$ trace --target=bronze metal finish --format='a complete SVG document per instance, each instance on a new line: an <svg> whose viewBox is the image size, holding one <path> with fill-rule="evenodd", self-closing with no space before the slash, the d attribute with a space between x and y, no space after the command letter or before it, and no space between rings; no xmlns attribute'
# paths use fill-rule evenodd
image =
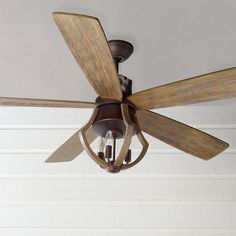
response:
<svg viewBox="0 0 236 236"><path fill-rule="evenodd" d="M121 108L121 102L118 101L99 98L98 97L96 101L97 103L98 113L92 125L92 131L98 136L105 137L106 133L109 131L111 131L114 138L119 139L124 137L125 132L126 128L125 124L123 120ZM136 122L135 114L136 112L135 108L131 103L126 100L125 99L123 103L128 105L129 114L133 127L134 125L133 135L135 135L139 129L139 127L137 123Z"/></svg>
<svg viewBox="0 0 236 236"><path fill-rule="evenodd" d="M90 128L94 122L98 113L99 108L97 106L95 109L90 119L87 124L82 127L79 132L79 135L80 141L83 146L83 147L92 159L102 168L107 170L108 172L113 173L118 173L120 170L127 169L139 162L143 157L146 152L148 145L140 130L138 130L137 136L143 146L141 153L137 159L133 162L129 164L124 164L125 159L129 150L130 145L133 134L134 126L132 121L131 120L129 108L128 104L122 103L120 104L122 116L125 126L125 131L123 144L117 157L111 159L111 154L112 150L109 151L109 158L106 152L106 156L105 160L98 155L92 150L88 141L86 133ZM114 144L112 148L116 148Z"/></svg>
<svg viewBox="0 0 236 236"><path fill-rule="evenodd" d="M119 62L119 63L123 62L129 58L132 54L134 50L133 45L130 43L126 41L122 40L111 40L107 42L110 48L113 59L116 58Z"/></svg>

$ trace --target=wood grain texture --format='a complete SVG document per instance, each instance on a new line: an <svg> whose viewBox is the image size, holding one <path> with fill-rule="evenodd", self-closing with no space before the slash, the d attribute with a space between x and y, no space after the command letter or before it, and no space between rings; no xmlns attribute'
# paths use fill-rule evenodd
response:
<svg viewBox="0 0 236 236"><path fill-rule="evenodd" d="M52 100L40 99L20 98L14 98L4 97L0 97L0 105L3 106L20 106L39 107L49 107L68 108L94 108L95 106L95 104L90 102L76 101L62 100Z"/></svg>
<svg viewBox="0 0 236 236"><path fill-rule="evenodd" d="M62 162L71 161L79 155L84 149L79 137L79 131L72 136L62 145L44 162L51 162L49 163L56 162ZM96 135L90 130L92 129L88 129L86 133L88 143L92 143L96 138Z"/></svg>
<svg viewBox="0 0 236 236"><path fill-rule="evenodd" d="M78 134L80 139L81 145L82 145L84 149L92 160L96 162L97 164L103 168L106 168L107 164L104 160L100 159L96 153L93 150L90 146L90 142L91 143L88 136L87 135L87 131L91 130L91 127L97 115L98 111L98 109L100 108L96 107L93 112L88 122L79 130Z"/></svg>
<svg viewBox="0 0 236 236"><path fill-rule="evenodd" d="M185 152L202 159L207 160L212 158L218 154L226 149L229 145L223 141L216 138L208 134L196 129L174 120L156 113L148 111L137 111L138 121L140 126L143 131L160 140Z"/></svg>
<svg viewBox="0 0 236 236"><path fill-rule="evenodd" d="M121 108L123 120L125 124L126 128L126 129L122 146L118 155L115 161L114 165L118 167L122 167L123 161L124 161L129 149L131 143L133 130L134 128L132 124L132 122L130 118L128 106L127 104L121 104Z"/></svg>
<svg viewBox="0 0 236 236"><path fill-rule="evenodd" d="M55 12L53 13L53 17L65 40L76 60L85 74L87 78L99 96L105 98L109 98L118 100L122 100L122 94L119 81L118 76L108 44L104 33L101 25L98 19L93 17L76 14Z"/></svg>
<svg viewBox="0 0 236 236"><path fill-rule="evenodd" d="M225 99L231 98L236 96L236 67L228 69L203 75L180 81L157 87L145 90L131 95L128 99L135 104L136 107L143 110L150 109L168 107L183 105L216 100Z"/></svg>

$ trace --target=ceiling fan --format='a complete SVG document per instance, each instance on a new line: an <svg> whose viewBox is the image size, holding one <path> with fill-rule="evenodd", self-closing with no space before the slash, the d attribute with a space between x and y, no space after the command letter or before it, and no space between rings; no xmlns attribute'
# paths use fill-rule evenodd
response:
<svg viewBox="0 0 236 236"><path fill-rule="evenodd" d="M223 141L199 130L159 114L149 111L149 109L168 107L231 98L236 96L236 68L232 68L207 74L149 89L132 94L132 81L122 75L118 75L119 63L128 59L133 52L133 46L128 42L120 40L107 41L101 25L98 19L94 17L70 13L54 12L53 17L66 42L75 58L98 96L95 102L48 100L16 98L0 98L0 105L74 108L94 108L93 113L87 124L72 136L49 157L45 162L61 162L74 160L84 149L98 165L110 172L115 173L129 168L137 164L144 156L148 148L148 143L143 135L142 131L172 146L192 155L205 160L210 159L226 149L229 145ZM131 157L130 143L133 135L137 135L138 139L142 145L141 154L133 161ZM90 145L99 135L100 139L99 148L97 154L93 151ZM122 146L117 156L116 139L124 139Z"/></svg>

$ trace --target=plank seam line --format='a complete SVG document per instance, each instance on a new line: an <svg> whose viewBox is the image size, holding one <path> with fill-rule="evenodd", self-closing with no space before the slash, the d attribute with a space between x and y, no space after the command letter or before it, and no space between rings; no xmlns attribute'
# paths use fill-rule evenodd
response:
<svg viewBox="0 0 236 236"><path fill-rule="evenodd" d="M0 126L0 130L77 130L81 128L83 126L81 125L70 125L60 124L56 125L50 124L38 125L36 124L32 125L22 124L18 125L14 124L1 124ZM208 129L206 130L215 129L236 129L236 124L187 124L196 128L201 129Z"/></svg>
<svg viewBox="0 0 236 236"><path fill-rule="evenodd" d="M134 207L155 207L168 205L184 206L182 205L189 206L206 206L204 205L213 206L236 207L236 200L234 201L205 201L201 200L197 201L196 200L192 201L186 200L179 201L175 200L165 200L161 201L157 200L149 200L145 201L141 200L114 200L110 201L104 200L70 200L64 201L66 200L55 201L54 199L52 200L30 201L26 200L24 201L20 200L22 201L13 200L15 201L7 200L9 201L0 200L0 205L5 205L3 206L10 205L8 206L25 205L33 205L37 206L41 205L60 206L58 207L65 206L75 206L75 205L79 207L111 207L127 207L125 206Z"/></svg>
<svg viewBox="0 0 236 236"><path fill-rule="evenodd" d="M193 206L206 205L210 206L215 205L213 206L218 205L222 206L226 205L232 207L232 205L236 205L236 200L225 201L213 200L164 200L142 199L136 200L131 199L127 200L110 200L110 197L108 201L108 199L94 200L95 199L87 200L54 200L56 199L50 200L37 200L33 201L25 200L0 200L0 205L33 205L37 206L38 205L44 205L65 206L72 205L92 207L94 206L99 207L114 207L121 206L123 207L129 205L127 206L134 207L152 207L170 205L174 205L179 206L177 205Z"/></svg>
<svg viewBox="0 0 236 236"><path fill-rule="evenodd" d="M56 148L54 149L0 149L0 154L50 154L54 152ZM164 154L183 154L187 155L187 154L183 152L178 150L164 149L149 149L147 155ZM223 155L236 154L236 149L229 149L227 150L226 150L221 154L219 155ZM137 149L133 149L132 152L135 154L139 153L141 151ZM85 156L86 156L86 153L81 154ZM201 161L200 159L199 161Z"/></svg>
<svg viewBox="0 0 236 236"><path fill-rule="evenodd" d="M149 179L158 180L190 180L218 180L216 181L223 180L236 180L236 175L145 175L128 175L112 176L109 174L105 173L104 175L102 174L93 175L89 174L85 175L86 174L80 175L51 175L47 174L43 175L44 174L34 175L22 175L18 174L12 175L0 175L0 179L2 180L11 179L50 179L61 180L59 179L70 180L76 179L83 180L125 180L129 179L142 180L146 179L151 180Z"/></svg>
<svg viewBox="0 0 236 236"><path fill-rule="evenodd" d="M106 227L108 228L100 227L74 227L70 226L66 227L54 226L56 227L50 226L46 226L40 227L42 226L36 227L38 226L22 227L14 226L10 227L0 226L0 229L9 230L14 230L21 229L25 230L32 229L41 229L45 230L46 229L53 230L57 229L64 230L85 230L87 231L96 230L107 231L105 230L111 231L109 230L120 231L126 230L135 231L139 230L150 231L160 231L158 232L168 231L172 232L176 231L180 232L185 231L187 232L192 231L197 231L216 232L223 232L221 231L232 232L232 233L236 232L236 229L220 228L182 228L184 229L174 228L169 229L167 228L162 228L162 229L150 227L146 228L138 227L122 227L116 228Z"/></svg>
<svg viewBox="0 0 236 236"><path fill-rule="evenodd" d="M42 175L44 174L34 175L23 175L17 174L9 175L11 174L1 175L0 173L0 180L5 180L18 179L16 180L24 179L28 180L32 179L40 179L71 180L107 180L107 181L114 180L146 180L144 179L153 180L173 180L177 181L188 180L213 180L217 181L222 180L236 180L236 175L146 175L148 174L142 175L128 175L112 176L109 174L104 173L106 174L101 174L93 175L89 174L77 175L52 175L48 174Z"/></svg>

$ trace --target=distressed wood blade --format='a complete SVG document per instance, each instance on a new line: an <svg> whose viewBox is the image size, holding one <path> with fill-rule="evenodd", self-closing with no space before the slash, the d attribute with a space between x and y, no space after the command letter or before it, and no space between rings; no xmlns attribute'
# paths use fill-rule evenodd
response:
<svg viewBox="0 0 236 236"><path fill-rule="evenodd" d="M236 97L236 67L228 69L203 75L180 81L157 87L145 90L134 94L127 98L134 103L137 108L142 110L158 108L169 107L190 104L211 101Z"/></svg>
<svg viewBox="0 0 236 236"><path fill-rule="evenodd" d="M68 108L94 108L95 106L95 104L90 102L76 101L62 100L54 100L40 99L20 98L14 98L4 97L0 97L0 105L3 106L20 106L39 107L49 107Z"/></svg>
<svg viewBox="0 0 236 236"><path fill-rule="evenodd" d="M122 94L119 81L118 76L108 44L104 33L101 25L98 19L90 16L86 16L77 14L57 12L53 13L53 17L65 40L76 60L85 74L90 83L100 97L114 99L118 100L122 100Z"/></svg>
<svg viewBox="0 0 236 236"><path fill-rule="evenodd" d="M156 113L149 111L137 111L137 115L139 124L142 130L152 136L174 147L192 155L202 159L207 160L212 158L220 153L226 149L230 145L219 139L201 131L186 125L177 121Z"/></svg>
<svg viewBox="0 0 236 236"><path fill-rule="evenodd" d="M80 141L79 135L79 131L77 131L74 135L70 137L67 141L58 148L45 162L49 163L58 162L64 162L71 161L79 155L84 149ZM96 139L96 135L89 129L86 133L89 144L93 142Z"/></svg>

